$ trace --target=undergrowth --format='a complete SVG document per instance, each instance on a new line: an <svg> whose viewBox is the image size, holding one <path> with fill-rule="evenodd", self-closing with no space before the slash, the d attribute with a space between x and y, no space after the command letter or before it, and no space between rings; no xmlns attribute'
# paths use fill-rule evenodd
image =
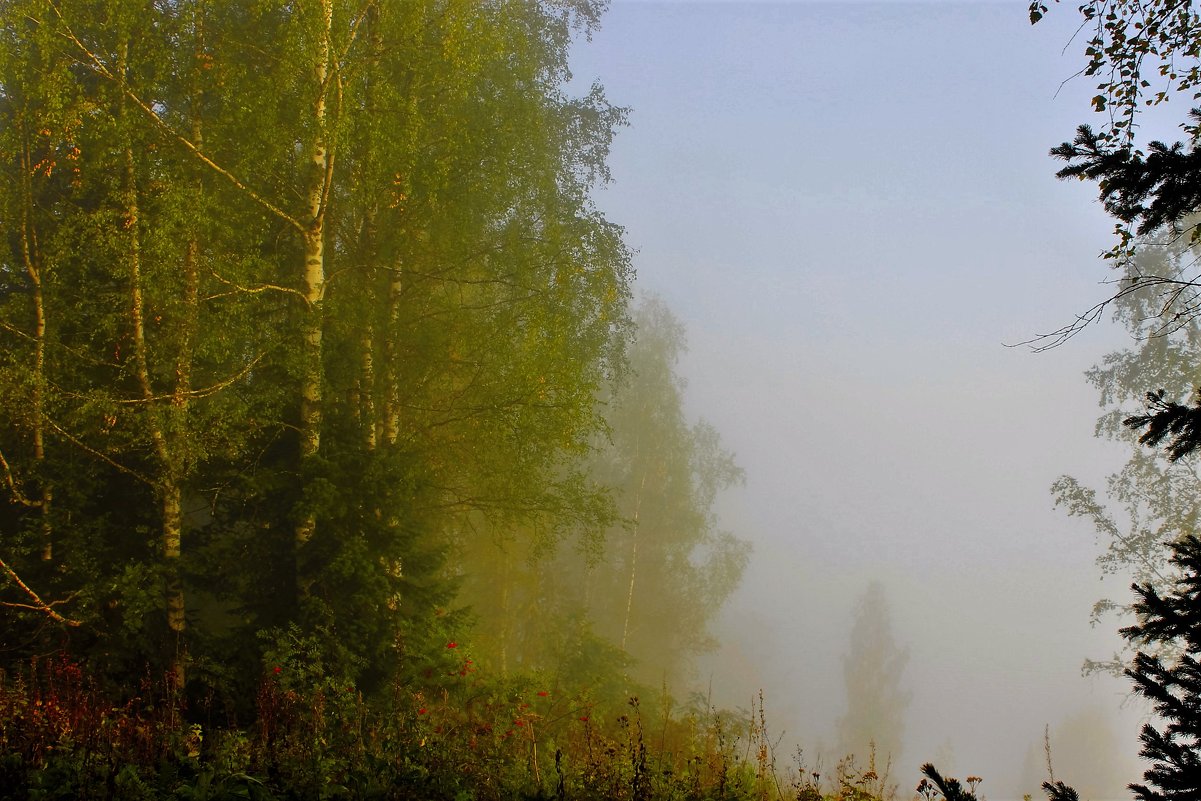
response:
<svg viewBox="0 0 1201 801"><path fill-rule="evenodd" d="M620 801L760 800L833 801L890 801L896 794L872 759L862 771L846 759L827 777L808 767L799 751L788 767L778 766L761 699L749 715L713 710L676 711L666 697L653 708L635 696L618 705L599 703L584 692L562 695L536 676L506 678L482 676L464 656L440 687L415 691L398 686L368 700L354 686L341 686L295 657L264 669L252 721L241 723L212 698L185 702L167 677L144 676L120 703L99 689L82 667L64 657L34 661L18 672L0 673L0 800L177 799L181 801L391 799L474 801L509 799L590 799Z"/></svg>

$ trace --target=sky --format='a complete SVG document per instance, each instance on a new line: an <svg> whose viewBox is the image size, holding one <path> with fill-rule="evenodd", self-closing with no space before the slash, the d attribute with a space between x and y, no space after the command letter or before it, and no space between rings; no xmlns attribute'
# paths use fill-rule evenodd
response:
<svg viewBox="0 0 1201 801"><path fill-rule="evenodd" d="M747 483L721 498L722 523L755 546L743 585L717 624L722 646L701 668L717 702L745 708L762 688L770 726L811 754L829 751L845 700L841 671L854 604L872 579L884 583L895 636L911 653L903 683L912 693L905 746L892 771L907 796L922 762L935 759L944 772L985 776L984 794L998 800L1038 790L1017 786L1030 748L1071 717L1103 712L1117 739L1123 782L1139 778L1136 737L1141 714L1124 680L1080 676L1084 658L1110 656L1118 644L1113 624L1089 627L1090 606L1101 596L1126 597L1124 579L1099 580L1097 539L1089 526L1054 509L1049 485L1064 473L1098 486L1127 456L1123 447L1093 439L1098 398L1081 373L1127 339L1114 325L1098 325L1049 353L1010 346L1062 325L1106 296L1107 268L1097 255L1112 244L1111 227L1090 184L1057 182L1049 151L1084 122L1098 124L1088 105L1094 86L1076 74L1083 63L1074 4L1059 7L1032 28L1023 2L615 2L592 37L573 51L574 88L600 82L612 102L632 109L610 157L613 181L595 200L635 248L638 291L662 296L689 331L690 351L681 365L690 413L713 423L747 474ZM1171 137L1170 115L1146 121L1150 132Z"/></svg>

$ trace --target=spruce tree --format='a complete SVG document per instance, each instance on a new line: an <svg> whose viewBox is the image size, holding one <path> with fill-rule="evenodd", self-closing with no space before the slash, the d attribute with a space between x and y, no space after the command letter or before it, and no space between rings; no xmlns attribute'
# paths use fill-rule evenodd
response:
<svg viewBox="0 0 1201 801"><path fill-rule="evenodd" d="M1130 784L1135 797L1143 801L1201 799L1201 664L1196 656L1201 652L1201 540L1190 534L1172 545L1172 563L1179 572L1168 593L1162 597L1151 584L1134 584L1133 588L1139 599L1133 606L1138 618L1137 624L1120 630L1124 637L1140 649L1126 674L1134 682L1136 692L1152 701L1161 723L1159 727L1150 723L1144 725L1140 737L1142 744L1141 756L1153 764L1144 773L1145 784ZM1173 645L1179 655L1166 663L1161 657L1147 652L1146 647L1161 644Z"/></svg>

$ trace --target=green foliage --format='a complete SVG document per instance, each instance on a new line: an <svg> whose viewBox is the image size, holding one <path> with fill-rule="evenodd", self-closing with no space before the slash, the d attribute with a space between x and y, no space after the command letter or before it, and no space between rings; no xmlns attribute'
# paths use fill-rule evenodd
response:
<svg viewBox="0 0 1201 801"><path fill-rule="evenodd" d="M500 670L539 669L552 672L561 686L586 689L597 697L620 703L633 694L645 696L647 687L685 688L691 677L692 658L714 646L707 627L741 577L749 552L747 543L720 529L713 509L719 492L741 482L742 474L711 425L686 420L677 363L684 349L684 331L661 301L648 298L634 312L636 337L630 348L626 380L604 398L607 435L595 443L589 466L590 482L605 488L618 519L609 514L606 528L579 528L570 548L536 535L524 541L505 536L464 538L459 544L460 562L465 565L464 594L478 614L477 638L484 661Z"/></svg>
<svg viewBox="0 0 1201 801"><path fill-rule="evenodd" d="M579 98L566 94L568 47L595 24L600 8L588 2L491 4L182 2L138 8L113 0L72 6L23 0L0 10L0 155L3 240L0 255L0 510L3 558L43 601L33 603L14 581L2 586L5 622L15 660L53 642L47 611L65 608L87 630L70 648L113 676L169 664L191 695L219 692L244 717L251 716L265 632L324 633L322 665L372 691L402 674L415 680L437 669L438 648L461 635L451 546L475 524L546 548L569 535L593 536L615 516L607 491L588 475L587 455L605 424L598 398L624 366L631 268L620 230L597 213L588 194L608 177L604 161L624 114L596 86Z"/></svg>
<svg viewBox="0 0 1201 801"><path fill-rule="evenodd" d="M613 799L735 797L766 785L762 771L735 762L733 722L676 716L665 688L656 751L635 697L688 676L690 658L713 645L706 626L740 579L748 547L716 524L715 497L742 477L711 426L685 420L676 368L683 333L660 302L645 305L634 336L629 248L590 200L625 114L598 86L569 96L568 48L597 24L603 2L385 2L242 0L226 3L17 0L0 5L0 585L2 770L24 797L239 799L588 797L599 786ZM28 667L27 659L48 652L64 659Z"/></svg>

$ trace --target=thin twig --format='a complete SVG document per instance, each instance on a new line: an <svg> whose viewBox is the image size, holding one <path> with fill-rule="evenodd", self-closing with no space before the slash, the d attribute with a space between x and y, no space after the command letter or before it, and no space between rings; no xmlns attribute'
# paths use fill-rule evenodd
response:
<svg viewBox="0 0 1201 801"><path fill-rule="evenodd" d="M157 487L158 483L136 471L116 461L111 457L89 446L51 420L47 420L50 427L70 442L91 455L105 462L119 471L128 475L152 487Z"/></svg>

